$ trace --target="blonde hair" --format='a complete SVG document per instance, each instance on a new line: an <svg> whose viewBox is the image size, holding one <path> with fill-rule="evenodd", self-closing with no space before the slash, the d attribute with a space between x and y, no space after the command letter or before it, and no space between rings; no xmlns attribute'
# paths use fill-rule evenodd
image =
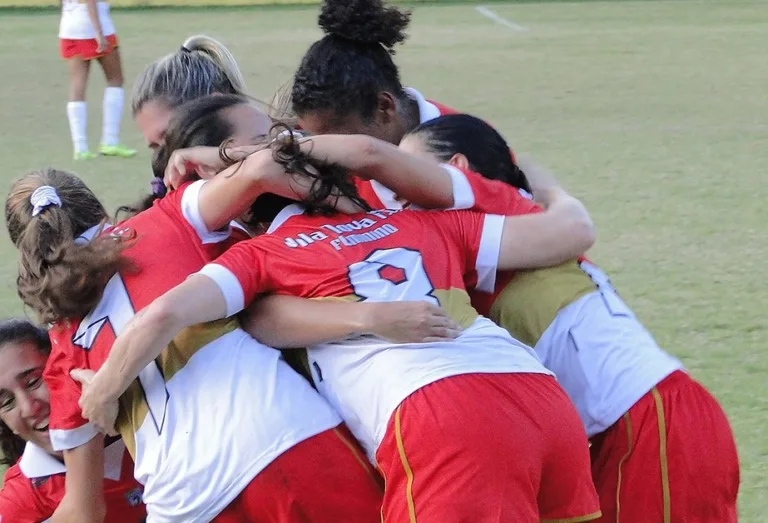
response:
<svg viewBox="0 0 768 523"><path fill-rule="evenodd" d="M149 65L138 78L134 86L132 96L132 110L134 117L149 101L160 100L172 109L188 101L213 93L246 95L246 88L244 78L231 52L221 43L213 38L203 35L197 35L188 38L177 52L169 54Z"/></svg>
<svg viewBox="0 0 768 523"><path fill-rule="evenodd" d="M292 99L293 79L290 79L278 88L269 104L269 110L268 115L274 121L282 122L292 128L296 128L298 121L298 117L294 112L292 106Z"/></svg>

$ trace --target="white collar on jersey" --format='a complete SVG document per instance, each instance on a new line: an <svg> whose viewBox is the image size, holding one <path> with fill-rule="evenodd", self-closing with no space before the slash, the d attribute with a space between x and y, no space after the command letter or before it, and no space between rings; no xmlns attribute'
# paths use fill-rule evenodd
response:
<svg viewBox="0 0 768 523"><path fill-rule="evenodd" d="M271 234L286 222L291 217L305 213L305 208L297 203L295 204L291 204L282 209L271 223L267 231L267 234Z"/></svg>
<svg viewBox="0 0 768 523"><path fill-rule="evenodd" d="M74 240L75 244L80 245L85 244L91 241L100 231L105 229L111 227L111 224L106 223L94 226L90 228L83 233Z"/></svg>
<svg viewBox="0 0 768 523"><path fill-rule="evenodd" d="M24 476L31 479L49 476L67 472L64 464L40 447L31 442L27 442L22 456L19 462L19 467Z"/></svg>
<svg viewBox="0 0 768 523"><path fill-rule="evenodd" d="M434 104L428 101L420 92L413 88L409 87L405 87L404 90L408 96L417 102L419 108L420 118L420 124L438 118L441 114L439 108Z"/></svg>
<svg viewBox="0 0 768 523"><path fill-rule="evenodd" d="M31 442L27 442L22 457L19 462L19 467L24 476L30 479L45 477L66 473L66 468L63 463L43 449ZM126 450L123 440L119 440L105 448L104 465L104 478L116 481L121 478L123 458Z"/></svg>

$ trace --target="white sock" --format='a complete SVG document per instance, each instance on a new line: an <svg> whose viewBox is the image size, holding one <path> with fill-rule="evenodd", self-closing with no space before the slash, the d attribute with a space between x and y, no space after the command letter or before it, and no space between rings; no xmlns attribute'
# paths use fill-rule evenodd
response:
<svg viewBox="0 0 768 523"><path fill-rule="evenodd" d="M77 154L88 150L86 129L87 129L87 105L85 101L76 101L67 103L67 114L69 122L71 136L74 150Z"/></svg>
<svg viewBox="0 0 768 523"><path fill-rule="evenodd" d="M103 100L103 119L102 144L109 146L114 146L119 144L119 133L124 100L124 89L121 87L106 87Z"/></svg>

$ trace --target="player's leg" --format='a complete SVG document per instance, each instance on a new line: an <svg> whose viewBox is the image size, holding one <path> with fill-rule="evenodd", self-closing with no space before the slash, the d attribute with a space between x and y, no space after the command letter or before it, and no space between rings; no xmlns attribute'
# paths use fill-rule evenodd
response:
<svg viewBox="0 0 768 523"><path fill-rule="evenodd" d="M547 416L537 420L541 429L541 436L547 442L540 489L538 495L539 512L542 523L577 523L597 520L601 516L600 503L593 481L590 466L590 457L587 436L580 418L565 392L553 378L540 384L538 390L539 396L533 404Z"/></svg>
<svg viewBox="0 0 768 523"><path fill-rule="evenodd" d="M258 475L243 492L236 501L240 515L247 521L254 523L309 523L325 521L337 523L379 523L383 483L345 426L341 425L301 442L282 454ZM227 519L217 520L216 523L228 523Z"/></svg>
<svg viewBox="0 0 768 523"><path fill-rule="evenodd" d="M120 145L119 138L121 120L124 103L124 91L123 86L124 80L120 53L115 35L111 35L108 39L113 50L98 58L104 73L107 86L104 93L103 102L103 123L100 153L107 156L130 157L136 155L136 150L126 148Z"/></svg>
<svg viewBox="0 0 768 523"><path fill-rule="evenodd" d="M735 522L739 475L738 459L732 433L726 417L714 398L703 387L679 370L669 376L638 401L619 422L595 439L593 445L593 478L601 497L603 517L600 521L615 523L670 523L676 521L695 521L700 523Z"/></svg>
<svg viewBox="0 0 768 523"><path fill-rule="evenodd" d="M377 461L385 479L383 523L455 523L468 521L538 523L540 519L538 501L542 472L548 444L553 437L542 430L552 424L543 420L551 415L540 404L548 404L551 376L531 374L467 374L444 379L418 390L401 403L390 421L387 432L377 452ZM597 500L593 490L593 512L597 510ZM583 437L583 453L586 454L586 437ZM558 428L557 434L569 429ZM586 464L584 474L590 475Z"/></svg>
<svg viewBox="0 0 768 523"><path fill-rule="evenodd" d="M735 523L737 519L737 500L740 478L739 463L734 436L726 415L714 397L700 384L682 372L677 372L660 383L652 393L659 418L663 419L666 438L666 457L669 482L669 521L688 521L702 523Z"/></svg>
<svg viewBox="0 0 768 523"><path fill-rule="evenodd" d="M69 98L66 109L74 152L74 159L89 159L93 157L88 148L87 137L87 104L85 99L87 84L90 68L90 61L78 56L70 56L67 61L69 72ZM76 41L62 41L62 55L66 52L74 52L74 49L69 49Z"/></svg>

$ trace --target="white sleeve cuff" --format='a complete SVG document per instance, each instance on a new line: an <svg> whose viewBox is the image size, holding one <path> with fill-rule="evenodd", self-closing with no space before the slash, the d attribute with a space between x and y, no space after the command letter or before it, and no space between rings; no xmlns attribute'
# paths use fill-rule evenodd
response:
<svg viewBox="0 0 768 523"><path fill-rule="evenodd" d="M454 202L452 209L460 210L461 209L472 209L475 205L475 197L472 187L464 173L460 169L448 164L440 164L443 168L451 177Z"/></svg>
<svg viewBox="0 0 768 523"><path fill-rule="evenodd" d="M95 437L100 431L93 425L88 423L75 429L66 430L56 429L51 429L49 432L52 446L55 451L62 451L74 449L85 444Z"/></svg>
<svg viewBox="0 0 768 523"><path fill-rule="evenodd" d="M223 266L213 263L203 267L198 273L206 276L212 279L217 285L225 298L227 310L227 317L233 316L244 309L244 291L237 277L229 270Z"/></svg>
<svg viewBox="0 0 768 523"><path fill-rule="evenodd" d="M199 199L200 191L207 180L198 180L187 187L182 196L181 207L183 215L187 222L193 227L203 244L219 243L228 239L230 234L228 226L225 230L215 231L209 231L201 215L199 205Z"/></svg>
<svg viewBox="0 0 768 523"><path fill-rule="evenodd" d="M495 291L496 277L498 266L504 222L505 216L488 214L484 216L484 221L477 258L476 267L478 278L476 290L490 294Z"/></svg>

